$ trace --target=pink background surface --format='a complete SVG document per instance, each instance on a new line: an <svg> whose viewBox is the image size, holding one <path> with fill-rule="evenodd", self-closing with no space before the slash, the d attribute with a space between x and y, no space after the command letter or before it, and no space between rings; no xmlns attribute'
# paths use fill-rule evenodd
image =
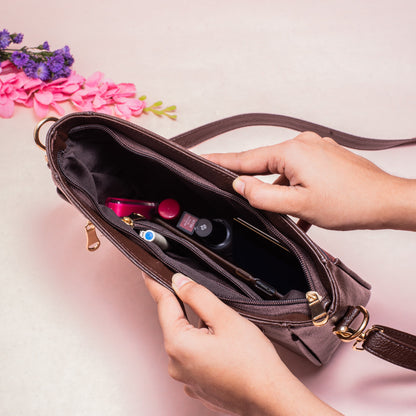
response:
<svg viewBox="0 0 416 416"><path fill-rule="evenodd" d="M415 136L416 58L415 2L411 1L300 1L294 2L272 1L115 1L102 0L59 2L47 0L41 2L25 1L4 2L0 9L3 28L25 33L25 44L38 44L47 39L54 49L69 44L76 60L74 69L86 77L98 69L117 82L133 82L152 102L162 98L166 104L178 104L178 118L176 122L147 115L133 121L168 138L212 120L247 112L273 112L298 117L352 133L382 138L402 138ZM31 109L18 108L13 119L0 121L2 144L0 155L1 212L0 339L0 415L86 415L90 416L169 415L212 415L211 411L184 395L181 385L168 378L166 357L154 305L135 267L105 240L94 255L85 250L84 217L57 197L42 152L33 145L32 131L36 121ZM414 256L416 244L414 233L394 231L366 231L336 232L312 228L309 235L374 285L370 305L371 321L416 333ZM322 399L348 415L410 415L416 413L416 374L394 366L344 345L327 367L317 368L285 350L281 355L296 375ZM295 137L294 131L261 127L235 131L198 147L196 152L242 150ZM374 152L359 152L389 172L414 179L416 147Z"/></svg>

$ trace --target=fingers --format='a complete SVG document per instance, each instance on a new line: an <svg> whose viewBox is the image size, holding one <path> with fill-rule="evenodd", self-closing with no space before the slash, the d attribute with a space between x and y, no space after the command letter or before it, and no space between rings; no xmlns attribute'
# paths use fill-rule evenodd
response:
<svg viewBox="0 0 416 416"><path fill-rule="evenodd" d="M244 196L253 207L264 210L298 216L302 209L304 203L306 190L300 186L284 186L276 184L271 184L265 183L256 178L248 176L241 176L235 180L233 184L235 191Z"/></svg>
<svg viewBox="0 0 416 416"><path fill-rule="evenodd" d="M146 286L157 304L158 314L160 323L165 339L171 339L177 332L185 327L189 324L178 301L173 293L153 279L148 277L144 273L143 275Z"/></svg>
<svg viewBox="0 0 416 416"><path fill-rule="evenodd" d="M273 146L266 146L242 152L234 153L218 153L203 155L207 159L226 168L238 173L262 174L271 173L277 173L270 170L270 166L275 166L276 151L279 145L275 145Z"/></svg>
<svg viewBox="0 0 416 416"><path fill-rule="evenodd" d="M214 332L219 330L231 319L239 315L220 300L210 291L182 274L177 273L172 278L172 286L178 296L184 303L188 304L203 321L210 331L205 330L204 333ZM186 318L180 305L174 294L154 280L144 275L146 286L157 304L159 319L165 339L172 339L177 332L189 327L189 322Z"/></svg>
<svg viewBox="0 0 416 416"><path fill-rule="evenodd" d="M212 292L185 276L180 274L175 274L172 280L174 290L184 303L188 304L194 311L204 322L209 329L213 332L220 330L229 320L239 316L238 314L226 305L212 293Z"/></svg>
<svg viewBox="0 0 416 416"><path fill-rule="evenodd" d="M142 274L145 284L153 299L154 299L156 303L160 297L168 293L172 294L169 290L160 284L155 280L151 278L143 272Z"/></svg>

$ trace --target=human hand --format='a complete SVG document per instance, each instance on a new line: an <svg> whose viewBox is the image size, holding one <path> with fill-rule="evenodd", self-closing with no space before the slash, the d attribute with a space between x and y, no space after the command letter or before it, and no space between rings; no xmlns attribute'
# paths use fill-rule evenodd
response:
<svg viewBox="0 0 416 416"><path fill-rule="evenodd" d="M276 184L267 184L251 176L241 176L233 184L236 191L245 197L251 205L257 208L292 215L322 227L332 229L356 229L365 228L374 229L383 228L416 229L416 222L414 218L416 199L416 190L415 181L399 178L388 174L366 159L347 150L329 138L322 138L315 133L305 132L292 139L276 145L263 147L239 153L218 154L204 155L211 161L240 174L282 174Z"/></svg>
<svg viewBox="0 0 416 416"><path fill-rule="evenodd" d="M168 370L171 377L185 384L185 391L189 396L199 399L210 409L238 415L288 415L292 414L315 415L330 415L339 414L316 397L290 372L281 360L271 343L256 326L219 300L212 292L183 275L176 274L172 280L174 289L179 298L191 307L204 322L207 327L197 328L190 324L184 315L180 305L174 294L149 277L144 274L145 282L147 287L158 306L158 312L169 360Z"/></svg>

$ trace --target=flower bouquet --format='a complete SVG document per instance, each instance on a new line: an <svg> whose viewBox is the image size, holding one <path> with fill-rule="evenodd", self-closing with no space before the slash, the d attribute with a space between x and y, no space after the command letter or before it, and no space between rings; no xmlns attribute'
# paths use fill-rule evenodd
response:
<svg viewBox="0 0 416 416"><path fill-rule="evenodd" d="M152 113L159 116L166 116L172 119L176 119L176 106L170 106L162 108L163 103L159 100L150 106L146 106L146 96L136 97L136 86L131 83L116 83L109 79L105 78L101 72L96 72L88 78L83 77L71 69L74 61L68 46L52 51L47 41L36 47L30 47L24 46L18 49L9 47L13 44L21 44L24 35L20 33L10 33L5 29L0 32L0 117L9 118L13 116L16 104L34 109L35 114L40 118L45 117L50 111L54 111L60 115L66 114L62 103L69 102L76 111L95 111L113 115L126 119L139 116L143 113Z"/></svg>

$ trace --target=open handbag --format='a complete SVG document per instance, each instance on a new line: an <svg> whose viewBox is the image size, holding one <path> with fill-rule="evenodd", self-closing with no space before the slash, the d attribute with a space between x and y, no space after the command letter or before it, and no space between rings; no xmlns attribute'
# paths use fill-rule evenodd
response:
<svg viewBox="0 0 416 416"><path fill-rule="evenodd" d="M416 371L416 337L378 324L367 329L369 314L365 307L370 297L370 285L340 261L316 245L306 233L305 223L296 223L288 216L259 210L250 206L246 200L234 192L232 184L237 175L209 161L186 149L227 131L249 125L273 125L300 131L311 131L332 138L342 145L365 150L382 149L416 142L416 138L404 140L380 140L358 137L291 117L268 114L246 114L217 121L195 129L168 140L129 122L107 115L89 112L71 114L59 119L45 119L40 122L35 131L35 142L46 151L48 164L60 195L83 213L89 222L86 228L89 239L88 247L92 252L100 245L95 233L95 227L139 268L170 290L172 273L180 272L208 288L225 303L257 325L274 344L279 344L305 357L316 365L326 364L342 341L353 341L356 349L364 349L386 360ZM227 224L227 247L218 247L195 235L194 230L200 219ZM132 211L121 215L107 204L110 197L119 201L140 200L155 204L155 210L145 215ZM178 201L182 211L179 219L163 220L158 216L157 206L167 199ZM54 121L47 133L45 146L39 141L39 130L46 121ZM149 231L162 238L164 245L143 237ZM264 264L260 271L252 267L253 262Z"/></svg>

